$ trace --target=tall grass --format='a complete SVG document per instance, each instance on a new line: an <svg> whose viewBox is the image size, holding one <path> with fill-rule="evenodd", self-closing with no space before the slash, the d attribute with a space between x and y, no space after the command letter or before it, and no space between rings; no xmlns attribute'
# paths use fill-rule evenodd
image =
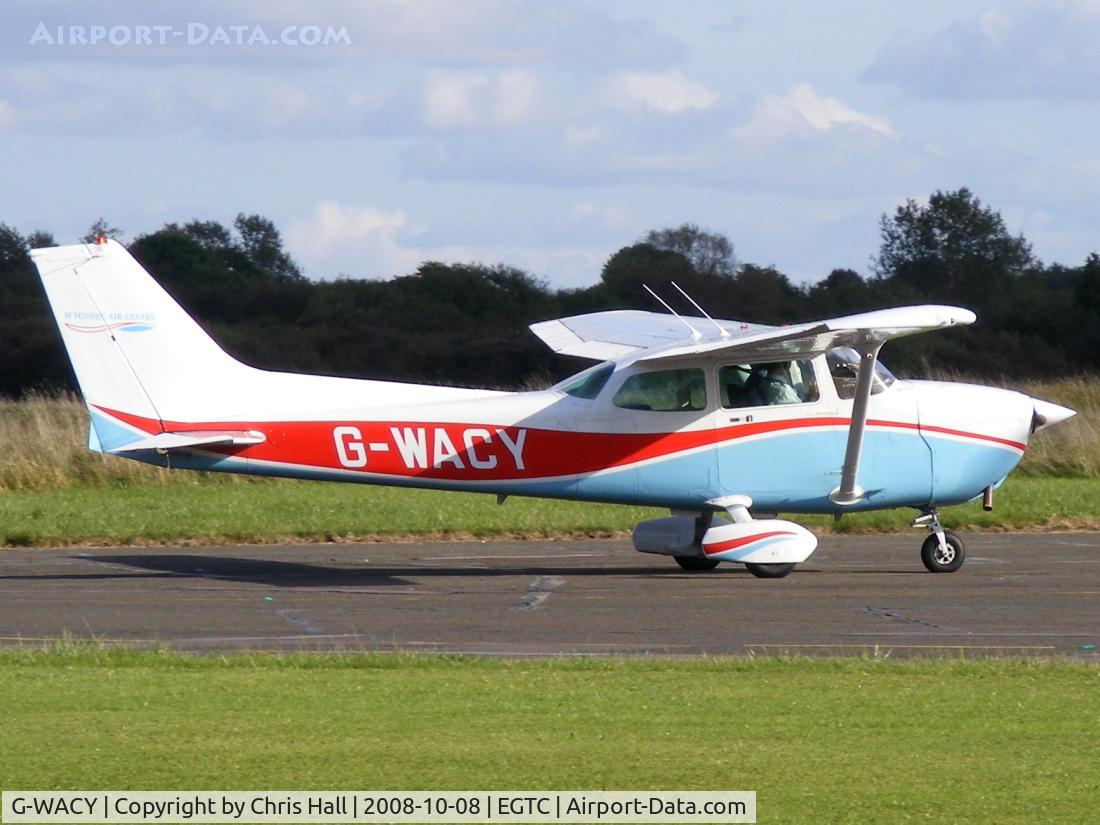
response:
<svg viewBox="0 0 1100 825"><path fill-rule="evenodd" d="M231 482L238 477L218 474L173 472L135 461L93 452L87 449L89 420L83 401L71 394L54 395L29 394L19 400L0 400L0 491L33 491L63 489L75 487L98 487Z"/></svg>
<svg viewBox="0 0 1100 825"><path fill-rule="evenodd" d="M19 400L0 400L0 491L30 491L88 487L264 482L246 477L212 473L175 472L125 459L91 452L87 449L88 423L87 412L81 400L73 395L48 396L32 393ZM1027 475L1084 478L1100 478L1100 376L1081 376L1048 381L990 382L1020 390L1029 395L1076 409L1077 416L1033 437L1020 471Z"/></svg>
<svg viewBox="0 0 1100 825"><path fill-rule="evenodd" d="M1027 475L1084 478L1100 478L1100 376L1077 376L1061 379L1040 381L1010 382L1006 385L1037 398L1066 406L1077 411L1077 416L1032 436L1029 447L1019 470Z"/></svg>

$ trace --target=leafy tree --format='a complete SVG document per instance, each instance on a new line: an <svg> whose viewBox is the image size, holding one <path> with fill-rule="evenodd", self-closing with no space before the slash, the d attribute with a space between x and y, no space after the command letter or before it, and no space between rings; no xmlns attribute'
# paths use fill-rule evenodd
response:
<svg viewBox="0 0 1100 825"><path fill-rule="evenodd" d="M233 223L239 237L240 246L253 264L280 280L294 281L304 279L297 265L283 248L281 236L271 220L257 214L247 215L240 212Z"/></svg>
<svg viewBox="0 0 1100 825"><path fill-rule="evenodd" d="M734 247L727 237L721 234L701 229L696 224L686 223L678 227L650 231L638 241L660 250L677 253L685 257L699 275L706 277L732 277L737 270L737 262L734 253Z"/></svg>
<svg viewBox="0 0 1100 825"><path fill-rule="evenodd" d="M224 226L216 221L207 221L193 220L183 226L182 231L208 249L218 251L230 250L236 245L232 233ZM173 223L168 226L175 226Z"/></svg>
<svg viewBox="0 0 1100 825"><path fill-rule="evenodd" d="M47 308L42 288L28 253L30 247L53 245L52 238L43 232L34 232L25 239L12 227L0 223L0 353L0 396L17 396L28 390L70 386L71 371L63 352L58 334L51 314Z"/></svg>
<svg viewBox="0 0 1100 825"><path fill-rule="evenodd" d="M1010 288L1011 282L1038 265L1028 242L1020 235L1010 235L1000 213L982 204L966 187L952 192L935 191L926 205L911 199L897 208L893 216L883 215L880 224L882 242L879 254L872 264L878 277L914 287L925 299L962 301L989 307Z"/></svg>
<svg viewBox="0 0 1100 825"><path fill-rule="evenodd" d="M56 241L52 233L41 230L35 230L28 234L26 238L26 244L29 249L35 249L56 246Z"/></svg>
<svg viewBox="0 0 1100 825"><path fill-rule="evenodd" d="M806 293L810 307L817 317L824 317L847 314L866 309L873 300L873 292L869 284L856 271L849 269L833 269L825 279L807 288Z"/></svg>
<svg viewBox="0 0 1100 825"><path fill-rule="evenodd" d="M726 303L718 307L724 317L760 323L788 323L798 318L805 303L801 292L792 285L788 277L773 267L744 264L735 278L725 299Z"/></svg>
<svg viewBox="0 0 1100 825"><path fill-rule="evenodd" d="M104 218L100 217L91 226L88 231L80 240L84 243L95 243L100 236L118 240L122 237L122 230L116 227L110 226Z"/></svg>
<svg viewBox="0 0 1100 825"><path fill-rule="evenodd" d="M690 290L697 276L696 271L688 259L681 253L657 248L647 243L638 243L621 249L610 257L602 269L600 284L585 296L593 309L630 308L663 311L646 290L646 286L658 293L667 301L672 301L675 297L669 289L670 282L675 282Z"/></svg>
<svg viewBox="0 0 1100 825"><path fill-rule="evenodd" d="M1100 255L1094 252L1089 254L1084 265L1081 269L1079 278L1074 289L1075 300L1081 307L1086 308L1096 314L1100 315Z"/></svg>
<svg viewBox="0 0 1100 825"><path fill-rule="evenodd" d="M343 279L315 283L304 278L271 221L258 215L239 214L231 227L208 219L168 225L133 240L130 251L232 354L255 366L361 377L507 387L527 385L531 376L559 377L586 364L556 357L525 330L532 322L565 315L628 307L663 312L641 286L646 283L685 315L696 311L668 285L674 280L714 316L770 323L794 322L928 300L964 303L979 312L979 326L912 338L887 350L887 363L903 374L1054 375L1092 367L1100 344L1100 256L1091 254L1082 266L1041 266L1022 237L1010 235L999 215L965 190L935 193L924 206L911 200L882 220L883 242L872 279L848 269L835 269L817 283L799 288L775 267L736 263L729 240L690 224L654 231L609 257L595 286L555 292L527 272L503 265L424 263L411 274L385 281ZM28 389L73 386L68 363L27 249L55 244L49 233L37 231L26 236L0 223L0 394L17 395ZM87 237L120 232L100 219Z"/></svg>

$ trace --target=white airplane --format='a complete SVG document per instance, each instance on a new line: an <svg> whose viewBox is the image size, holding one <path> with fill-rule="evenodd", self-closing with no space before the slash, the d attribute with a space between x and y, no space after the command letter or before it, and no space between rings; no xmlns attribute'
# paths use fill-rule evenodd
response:
<svg viewBox="0 0 1100 825"><path fill-rule="evenodd" d="M90 414L90 449L168 467L474 492L559 498L665 507L672 516L641 522L632 535L638 551L672 556L684 570L712 570L720 561L743 563L756 577L781 578L815 551L817 538L801 525L774 517L779 513L835 514L886 508L916 508L929 532L920 552L931 572L955 572L964 562L964 545L938 523L937 508L981 498L991 508L993 490L1020 461L1031 434L1075 414L1072 410L1012 391L958 383L898 380L877 360L880 348L888 339L974 322L973 312L950 306L911 306L781 327L636 311L600 312L533 324L531 330L556 352L601 362L545 391L504 392L272 372L247 366L227 355L117 241L36 249L32 254Z"/></svg>

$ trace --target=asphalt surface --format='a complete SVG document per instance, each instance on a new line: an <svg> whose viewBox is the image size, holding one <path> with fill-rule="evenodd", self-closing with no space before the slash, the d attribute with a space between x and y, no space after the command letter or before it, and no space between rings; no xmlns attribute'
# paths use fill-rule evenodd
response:
<svg viewBox="0 0 1100 825"><path fill-rule="evenodd" d="M724 565L709 573L684 573L668 558L638 554L624 541L463 542L170 548L37 549L0 551L0 645L32 644L64 635L125 644L163 643L195 651L331 649L401 650L510 655L656 654L669 655L786 653L828 655L889 651L891 655L953 654L1098 657L1100 641L1100 533L965 535L969 558L959 573L934 575L924 571L919 558L920 532L886 537L826 537L813 557L784 580L756 580L741 565Z"/></svg>

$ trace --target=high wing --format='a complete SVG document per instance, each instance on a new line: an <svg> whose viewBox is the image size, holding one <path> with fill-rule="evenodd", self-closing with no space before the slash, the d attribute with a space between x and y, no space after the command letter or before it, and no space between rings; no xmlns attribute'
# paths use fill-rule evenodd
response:
<svg viewBox="0 0 1100 825"><path fill-rule="evenodd" d="M656 361L694 356L718 355L752 361L785 360L816 355L838 346L850 346L859 353L861 361L840 485L828 495L835 504L846 507L862 500L865 491L856 483L878 351L886 341L907 335L973 323L977 318L971 310L944 305L922 305L887 309L789 326L763 326L734 321L679 317L639 311L600 312L533 324L530 329L556 352L563 354L602 360L618 359L633 355L635 361Z"/></svg>
<svg viewBox="0 0 1100 825"><path fill-rule="evenodd" d="M729 320L681 319L670 315L640 311L614 311L593 313L537 323L529 328L554 351L561 354L608 361L635 354L635 360L651 361L707 354L765 359L771 357L786 359L816 354L838 346L848 345L861 349L869 344L916 333L973 323L977 318L972 311L952 306L922 305L894 308L788 326L769 326Z"/></svg>
<svg viewBox="0 0 1100 825"><path fill-rule="evenodd" d="M716 338L720 340L733 340L733 336L743 336L779 329L775 327L738 321L717 321L728 337L721 336L715 328L709 337L701 332L694 337L684 322L671 315L652 312L631 310L619 310L592 313L537 323L530 326L531 331L554 351L560 354L599 360L611 360L645 350L661 350ZM705 320L692 318L702 326Z"/></svg>

